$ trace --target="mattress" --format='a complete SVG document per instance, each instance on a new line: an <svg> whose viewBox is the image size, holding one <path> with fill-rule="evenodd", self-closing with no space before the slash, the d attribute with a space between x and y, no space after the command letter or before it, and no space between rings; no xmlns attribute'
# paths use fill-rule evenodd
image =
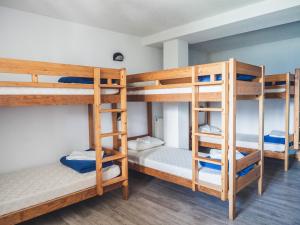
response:
<svg viewBox="0 0 300 225"><path fill-rule="evenodd" d="M95 186L96 184L95 172L81 174L73 170L58 163L36 168L26 169L24 170L0 175L0 215L2 215L35 205L46 201L91 187ZM117 165L113 165L103 169L103 179L106 180L111 179L120 175L120 167Z"/></svg>
<svg viewBox="0 0 300 225"><path fill-rule="evenodd" d="M89 89L69 88L42 88L22 87L0 87L0 95L91 95L95 94L93 89ZM101 94L105 95L109 95L116 94L120 91L117 89L101 89Z"/></svg>
<svg viewBox="0 0 300 225"><path fill-rule="evenodd" d="M165 94L187 94L192 93L192 87L183 87L181 88L174 88L158 89L134 90L130 90L130 88L127 92L128 95L146 95ZM208 86L200 86L199 88L199 92L221 92L222 90L222 86L220 85L212 85Z"/></svg>
<svg viewBox="0 0 300 225"><path fill-rule="evenodd" d="M278 88L274 89L265 89L265 93L283 93L287 90L284 88Z"/></svg>
<svg viewBox="0 0 300 225"><path fill-rule="evenodd" d="M142 151L138 151L128 150L128 160L133 163L161 171L191 180L192 178L192 153L190 150L163 146L158 147ZM209 183L217 185L221 185L221 171L204 167L199 168L199 180ZM208 154L200 153L202 157L208 156Z"/></svg>
<svg viewBox="0 0 300 225"><path fill-rule="evenodd" d="M247 134L243 134L237 133L236 138L236 146L241 147L254 149L258 149L258 135ZM285 148L285 146L284 144L280 144L264 142L264 150L275 152L284 152ZM221 144L222 140L223 139L218 139L210 137L200 137L200 141L206 142L213 143Z"/></svg>

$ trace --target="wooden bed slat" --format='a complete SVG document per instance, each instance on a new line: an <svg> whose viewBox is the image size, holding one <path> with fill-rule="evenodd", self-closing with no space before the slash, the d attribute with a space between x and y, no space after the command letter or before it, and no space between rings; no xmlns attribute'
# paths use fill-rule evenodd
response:
<svg viewBox="0 0 300 225"><path fill-rule="evenodd" d="M253 169L247 174L243 176L238 178L236 184L236 193L237 193L243 189L243 188L247 186L251 183L259 178L261 170L261 166L257 166Z"/></svg>
<svg viewBox="0 0 300 225"><path fill-rule="evenodd" d="M238 172L255 163L259 161L261 156L259 155L261 154L260 151L256 151L252 153L251 152L248 156L247 154L246 156L239 160L237 160L236 171Z"/></svg>
<svg viewBox="0 0 300 225"><path fill-rule="evenodd" d="M55 63L44 62L25 60L10 59L4 58L0 58L0 72L3 73L26 74L44 75L55 76L65 76L84 77L88 77L93 78L94 74L94 67L86 66L75 65ZM101 68L101 78L120 79L120 69Z"/></svg>
<svg viewBox="0 0 300 225"><path fill-rule="evenodd" d="M164 80L174 79L179 78L191 77L191 73L192 67L181 67L183 68L178 68L165 70L161 71L147 72L145 73L135 74L127 76L127 83L131 83L147 81Z"/></svg>

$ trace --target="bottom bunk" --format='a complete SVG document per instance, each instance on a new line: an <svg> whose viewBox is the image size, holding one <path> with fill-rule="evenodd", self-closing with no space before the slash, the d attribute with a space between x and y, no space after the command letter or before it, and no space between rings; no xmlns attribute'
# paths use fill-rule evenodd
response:
<svg viewBox="0 0 300 225"><path fill-rule="evenodd" d="M163 146L162 146L140 151L132 150L129 149L128 154L129 168L148 175L156 177L160 179L190 188L192 188L192 153L190 150ZM214 196L220 198L222 189L221 185L222 181L221 170L219 170L207 167L199 166L199 173L198 190ZM242 174L241 176L237 175L237 192L239 191L250 183L258 179L260 174L260 166L253 165L250 170L248 169L246 173ZM206 153L199 153L199 156L207 157L210 155ZM244 161L248 161L248 157L244 157ZM257 162L253 157L253 163Z"/></svg>
<svg viewBox="0 0 300 225"><path fill-rule="evenodd" d="M285 139L285 133L282 131L275 131L275 130L264 136L264 156L266 157L285 160L285 152L286 148ZM236 145L238 150L242 152L247 152L247 153L255 151L258 149L259 141L259 136L254 134L250 134L236 133ZM221 148L221 139L215 138L211 136L201 136L199 139L199 146L210 148L214 148L219 149ZM199 131L204 133L215 134L217 135L221 133L221 129L211 125L205 124L199 126ZM289 134L289 145L288 156L294 156L298 152L293 149L293 134Z"/></svg>
<svg viewBox="0 0 300 225"><path fill-rule="evenodd" d="M56 163L45 166L27 169L24 170L0 175L0 224L13 224L21 222L43 214L75 203L97 195L96 188L96 172L79 173L59 163ZM103 180L109 180L113 178L118 177L121 173L120 167L117 165L112 165L103 169ZM107 186L106 191L108 191L114 188ZM121 187L121 185L115 186L115 188Z"/></svg>

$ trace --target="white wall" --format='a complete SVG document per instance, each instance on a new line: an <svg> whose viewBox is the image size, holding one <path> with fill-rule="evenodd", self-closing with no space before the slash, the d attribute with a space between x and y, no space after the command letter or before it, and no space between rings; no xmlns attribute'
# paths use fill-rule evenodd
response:
<svg viewBox="0 0 300 225"><path fill-rule="evenodd" d="M208 62L209 58L208 58L209 56L207 52L201 51L198 50L191 47L189 47L189 64L190 66L195 65L204 64Z"/></svg>
<svg viewBox="0 0 300 225"><path fill-rule="evenodd" d="M294 72L295 68L300 67L300 59L299 55L300 49L300 37L295 37L297 38L288 39L239 48L226 50L218 52L216 51L209 53L207 62L215 62L229 59L230 58L235 58L238 60L257 65L266 65L266 74ZM245 133L256 133L258 128L257 127L257 110L258 104L252 101L239 101L237 108L237 126L238 132ZM271 100L267 99L265 102L265 132L268 132L273 129L277 129L284 130L284 100ZM290 132L293 132L293 102L291 102L291 109ZM212 119L213 123L219 126L220 121L217 115L213 114ZM196 62L196 59L192 60Z"/></svg>
<svg viewBox="0 0 300 225"><path fill-rule="evenodd" d="M0 25L1 29L0 42L0 57L25 59L95 66L119 68L126 67L129 73L157 70L162 68L162 50L143 46L139 37L132 36L55 19L51 18L0 7ZM0 173L57 161L64 154L75 149L84 149L88 147L87 106L46 106L44 107L0 108ZM129 135L146 134L146 109L144 103L128 103L128 121ZM112 61L112 54L117 51L123 52L126 60L122 63ZM110 117L105 117L103 121L105 130L110 130Z"/></svg>

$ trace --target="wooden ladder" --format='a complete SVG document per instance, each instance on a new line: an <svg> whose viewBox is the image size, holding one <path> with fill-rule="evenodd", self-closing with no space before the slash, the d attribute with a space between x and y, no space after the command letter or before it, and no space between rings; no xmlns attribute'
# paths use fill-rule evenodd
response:
<svg viewBox="0 0 300 225"><path fill-rule="evenodd" d="M209 188L221 192L221 200L227 200L228 182L227 175L228 177L228 101L229 97L228 92L228 65L225 61L222 67L222 81L200 82L198 82L198 71L197 67L193 67L192 81L193 85L192 90L192 186L193 192L201 188L201 186L205 188ZM199 86L209 86L211 85L222 85L221 100L221 107L215 108L207 107L200 107L199 103L204 101L199 100ZM203 112L207 113L212 112L220 112L222 121L222 134L218 135L219 134L205 133L199 131L199 112ZM221 148L222 154L222 161L207 158L199 156L199 137L206 137L217 138L222 140ZM221 186L219 186L199 181L198 172L199 174L199 162L205 162L210 163L221 166L221 171L222 177ZM215 76L211 76L211 80L212 78Z"/></svg>
<svg viewBox="0 0 300 225"><path fill-rule="evenodd" d="M120 70L120 84L112 84L112 79L108 79L107 84L100 84L101 70L100 68L94 68L94 103L93 107L94 123L94 142L96 154L96 180L97 194L102 195L105 187L119 183L122 183L123 191L123 198L127 199L128 195L128 175L127 142L127 102L126 79L126 70L124 69ZM121 113L121 131L113 131L109 133L102 133L101 128L101 113L113 113L111 114ZM102 109L101 100L101 88L108 88L119 89L120 103L120 108ZM119 161L121 170L121 175L117 177L113 178L109 180L103 181L102 174L102 163L111 161ZM111 137L115 139L121 136L121 149L107 149L102 148L102 139L107 137ZM108 156L102 159L102 154L105 152Z"/></svg>

